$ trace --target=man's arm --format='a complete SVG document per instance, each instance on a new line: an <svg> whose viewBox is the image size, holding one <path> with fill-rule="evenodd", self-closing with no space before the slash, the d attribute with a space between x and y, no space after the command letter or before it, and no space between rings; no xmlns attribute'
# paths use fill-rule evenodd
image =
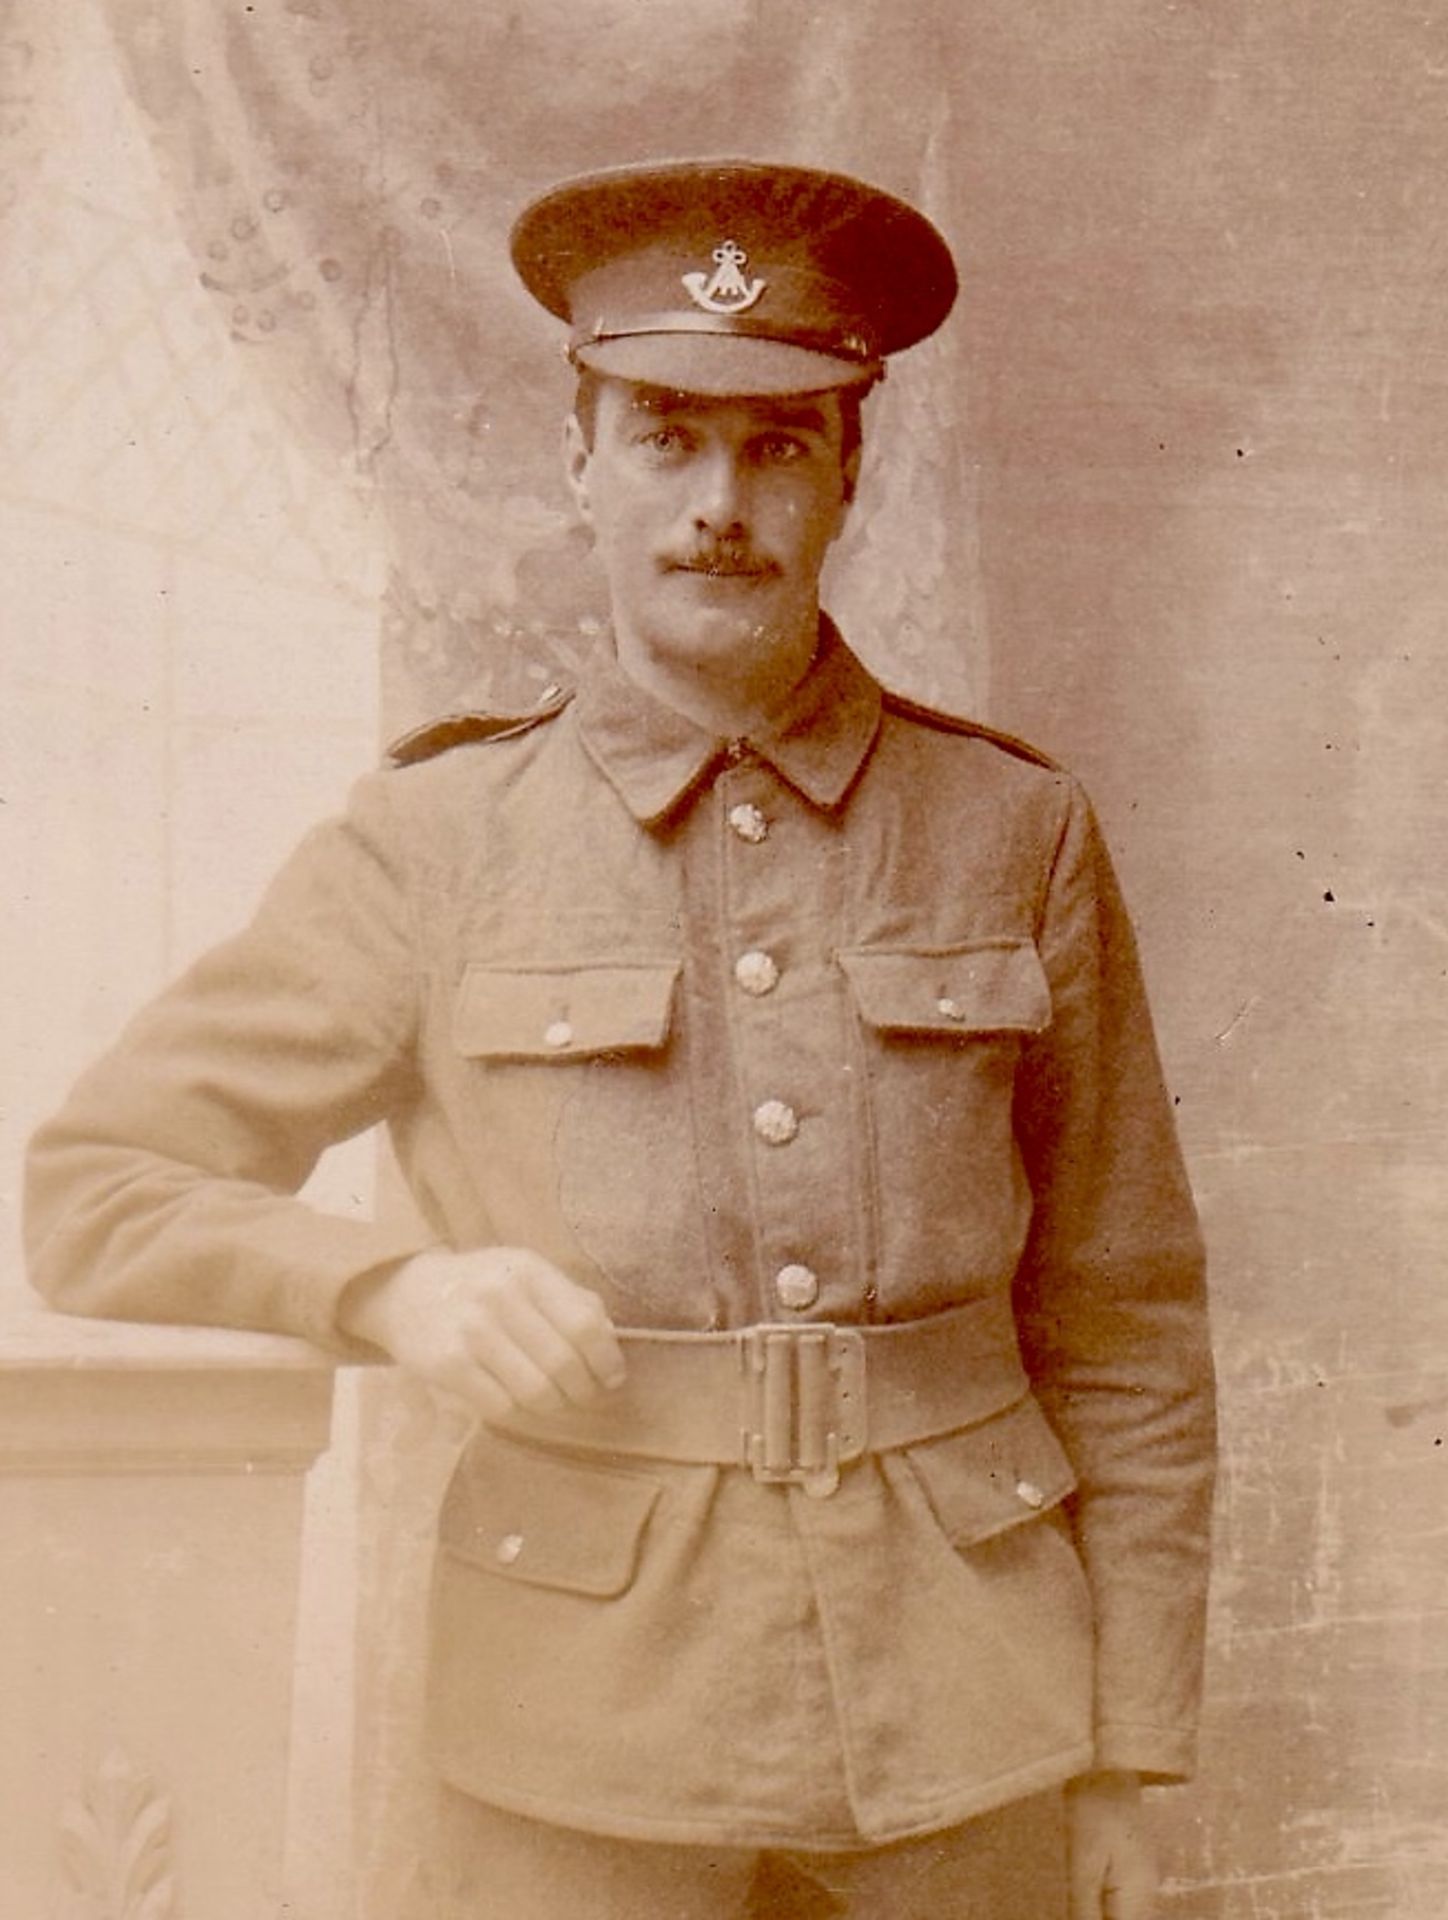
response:
<svg viewBox="0 0 1448 1920"><path fill-rule="evenodd" d="M1079 1483L1072 1514L1095 1605L1097 1641L1096 1732L1098 1766L1108 1771L1109 1789L1097 1775L1074 1796L1075 1826L1126 1834L1140 1827L1121 1779L1174 1780L1191 1771L1201 1680L1214 1456L1213 1384L1200 1239L1157 1057L1130 927L1105 848L1085 800L1075 793L1068 811L1037 931L1052 988L1053 1023L1024 1055L1016 1121L1035 1198L1032 1229L1017 1283L1017 1317L1033 1386L1072 1456Z"/></svg>
<svg viewBox="0 0 1448 1920"><path fill-rule="evenodd" d="M319 1214L293 1197L325 1147L405 1108L418 1096L414 1064L420 970L406 864L382 779L360 783L349 815L312 833L273 885L251 927L204 958L134 1024L35 1139L29 1168L28 1227L34 1281L62 1309L117 1317L190 1321L292 1332L358 1357L382 1351L485 1416L584 1401L622 1377L622 1357L601 1300L536 1255L513 1248L451 1253L411 1224L396 1228Z"/></svg>
<svg viewBox="0 0 1448 1920"><path fill-rule="evenodd" d="M258 1327L347 1347L334 1317L341 1294L363 1275L394 1268L433 1239L415 1224L397 1227L320 1215L293 1197L325 1148L400 1109L412 1098L418 968L404 865L382 775L359 783L349 815L311 833L269 890L251 927L201 960L128 1028L116 1046L82 1077L61 1111L35 1136L27 1172L27 1241L34 1284L62 1310L116 1317Z"/></svg>

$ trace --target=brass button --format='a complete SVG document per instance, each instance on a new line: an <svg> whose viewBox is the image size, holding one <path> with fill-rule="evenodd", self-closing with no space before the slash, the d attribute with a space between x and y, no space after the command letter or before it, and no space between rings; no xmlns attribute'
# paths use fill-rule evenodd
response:
<svg viewBox="0 0 1448 1920"><path fill-rule="evenodd" d="M495 1556L499 1564L507 1566L515 1564L521 1556L524 1546L524 1537L518 1533L509 1533L498 1541L495 1551Z"/></svg>
<svg viewBox="0 0 1448 1920"><path fill-rule="evenodd" d="M745 953L736 960L734 974L736 982L745 992L754 996L762 996L771 992L777 984L780 976L778 967L772 956L762 951L754 950Z"/></svg>
<svg viewBox="0 0 1448 1920"><path fill-rule="evenodd" d="M936 1004L938 1013L945 1018L956 1021L963 1020L966 1016L964 1007L956 1000L950 997L941 997Z"/></svg>
<svg viewBox="0 0 1448 1920"><path fill-rule="evenodd" d="M813 1305L818 1299L820 1288L818 1277L808 1266L792 1262L781 1269L775 1278L775 1293L780 1304L791 1311L802 1311Z"/></svg>
<svg viewBox="0 0 1448 1920"><path fill-rule="evenodd" d="M574 1029L566 1019L552 1022L546 1029L543 1037L546 1045L551 1048L558 1049L565 1048L571 1044L574 1038Z"/></svg>
<svg viewBox="0 0 1448 1920"><path fill-rule="evenodd" d="M741 803L731 808L727 817L730 828L741 839L752 844L763 842L768 836L769 824L761 809L752 803Z"/></svg>
<svg viewBox="0 0 1448 1920"><path fill-rule="evenodd" d="M799 1132L799 1120L795 1110L786 1103L778 1100L769 1100L760 1104L754 1111L752 1118L755 1132L763 1140L772 1145L784 1145L792 1141Z"/></svg>
<svg viewBox="0 0 1448 1920"><path fill-rule="evenodd" d="M1046 1495L1040 1486L1026 1478L1017 1482L1016 1493L1019 1499L1030 1508L1038 1510L1046 1505Z"/></svg>

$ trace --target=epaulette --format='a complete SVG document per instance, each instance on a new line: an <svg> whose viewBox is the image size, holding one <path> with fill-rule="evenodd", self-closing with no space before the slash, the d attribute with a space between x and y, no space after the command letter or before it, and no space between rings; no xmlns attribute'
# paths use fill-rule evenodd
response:
<svg viewBox="0 0 1448 1920"><path fill-rule="evenodd" d="M979 738L1022 760L1055 772L1065 771L1060 762L1025 740L969 719L923 705L889 690L884 691L885 708L906 718L941 731Z"/></svg>
<svg viewBox="0 0 1448 1920"><path fill-rule="evenodd" d="M436 718L403 734L386 750L389 763L399 768L423 762L457 746L500 740L523 734L560 714L573 698L572 690L550 689L537 706L522 714L497 714L479 711L465 711Z"/></svg>

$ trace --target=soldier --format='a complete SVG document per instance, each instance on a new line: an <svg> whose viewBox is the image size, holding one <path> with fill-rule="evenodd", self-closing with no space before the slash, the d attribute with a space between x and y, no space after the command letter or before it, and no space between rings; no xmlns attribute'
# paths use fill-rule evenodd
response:
<svg viewBox="0 0 1448 1920"><path fill-rule="evenodd" d="M820 567L847 514L861 454L861 401L893 355L942 324L957 292L949 249L917 211L859 182L810 170L727 162L632 167L563 184L522 213L512 249L526 286L569 325L579 393L566 429L567 479L607 574L613 624L576 688L521 717L460 716L415 733L291 859L247 932L199 962L84 1079L33 1149L30 1230L36 1281L65 1310L283 1329L360 1357L389 1355L478 1415L440 1513L429 1687L430 1754L446 1784L448 1833L418 1871L418 1916L698 1918L810 1907L848 1915L1145 1920L1155 1893L1140 1787L1188 1772L1198 1691L1212 1460L1211 1376L1198 1237L1123 908L1089 806L1069 774L1024 744L884 692L819 608ZM326 1144L386 1120L425 1226L320 1219L292 1197Z"/></svg>

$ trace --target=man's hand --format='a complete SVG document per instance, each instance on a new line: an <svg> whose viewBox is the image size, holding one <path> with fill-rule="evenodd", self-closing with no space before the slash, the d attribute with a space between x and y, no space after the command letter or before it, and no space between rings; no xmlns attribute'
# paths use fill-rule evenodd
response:
<svg viewBox="0 0 1448 1920"><path fill-rule="evenodd" d="M603 1390L620 1385L624 1376L624 1359L603 1302L539 1256L523 1249L490 1248L460 1253L433 1251L418 1255L378 1280L357 1282L343 1300L339 1317L345 1331L379 1346L430 1386L464 1402L475 1415L494 1420L517 1410L543 1414L586 1403Z"/></svg>
<svg viewBox="0 0 1448 1920"><path fill-rule="evenodd" d="M1066 1794L1071 1920L1149 1920L1155 1910L1158 1879L1155 1852L1137 1774L1105 1770L1070 1781Z"/></svg>

